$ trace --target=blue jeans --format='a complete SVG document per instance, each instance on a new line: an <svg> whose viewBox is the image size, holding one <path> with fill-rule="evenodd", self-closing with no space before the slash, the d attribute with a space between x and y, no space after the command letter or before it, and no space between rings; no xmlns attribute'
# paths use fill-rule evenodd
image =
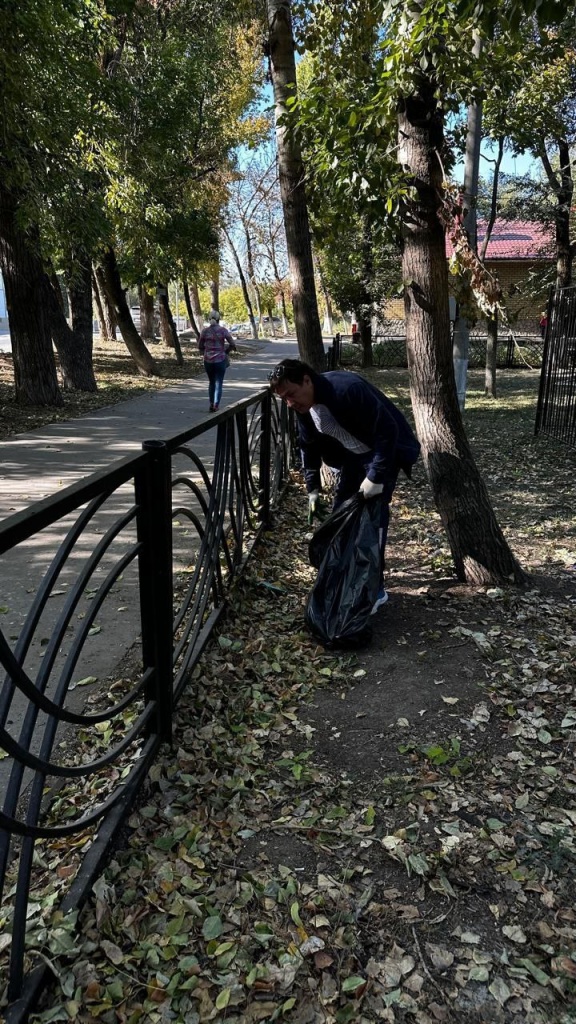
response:
<svg viewBox="0 0 576 1024"><path fill-rule="evenodd" d="M204 366L209 382L208 393L209 391L209 401L211 406L219 405L221 399L223 382L226 368L225 360L217 362L211 362L205 361Z"/></svg>

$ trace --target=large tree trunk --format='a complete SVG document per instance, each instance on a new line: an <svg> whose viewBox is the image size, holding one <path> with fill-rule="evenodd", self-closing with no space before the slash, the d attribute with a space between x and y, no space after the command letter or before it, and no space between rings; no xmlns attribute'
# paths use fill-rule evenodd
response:
<svg viewBox="0 0 576 1024"><path fill-rule="evenodd" d="M184 362L183 358L177 329L169 302L167 289L164 285L159 285L158 292L160 311L161 332L164 343L169 347L175 350L177 366L182 366Z"/></svg>
<svg viewBox="0 0 576 1024"><path fill-rule="evenodd" d="M94 269L95 278L101 302L101 309L103 314L103 318L100 323L101 329L101 336L103 340L111 342L116 340L117 323L113 308L106 291L104 269L97 265Z"/></svg>
<svg viewBox="0 0 576 1024"><path fill-rule="evenodd" d="M324 368L325 356L317 302L307 204L304 182L304 170L300 148L294 136L288 129L285 121L288 111L287 100L295 96L296 88L295 53L289 0L267 0L269 47L274 94L279 181L284 217L296 333L300 357L317 371Z"/></svg>
<svg viewBox="0 0 576 1024"><path fill-rule="evenodd" d="M167 348L174 349L174 337L170 321L165 302L162 301L162 296L159 296L160 337L163 343Z"/></svg>
<svg viewBox="0 0 576 1024"><path fill-rule="evenodd" d="M38 230L34 225L25 232L17 222L18 202L16 195L5 187L0 180L0 266L4 282L14 364L15 395L18 403L24 405L63 405L63 400L59 389L49 321L43 300L43 282L46 276L40 255Z"/></svg>
<svg viewBox="0 0 576 1024"><path fill-rule="evenodd" d="M360 313L358 316L358 325L360 337L360 341L362 350L362 367L367 368L373 366L372 331L371 317Z"/></svg>
<svg viewBox="0 0 576 1024"><path fill-rule="evenodd" d="M65 387L91 392L98 390L93 367L93 312L91 288L91 259L83 248L78 248L71 252L67 282L72 328L70 335L63 331L64 337L60 341L60 327L51 316L54 343L58 352Z"/></svg>
<svg viewBox="0 0 576 1024"><path fill-rule="evenodd" d="M144 342L154 342L155 338L154 296L146 289L144 285L140 285L139 290L140 312L140 334Z"/></svg>
<svg viewBox="0 0 576 1024"><path fill-rule="evenodd" d="M410 205L404 219L403 271L408 359L412 402L417 431L434 498L446 531L458 578L473 584L525 583L525 575L508 547L494 514L486 488L476 466L466 437L456 394L449 323L448 282L444 230L437 213L442 194L442 171L439 157L444 152L443 117L435 97L434 82L422 75L417 93L401 101L399 109L398 161L409 169L417 197Z"/></svg>
<svg viewBox="0 0 576 1024"><path fill-rule="evenodd" d="M101 266L103 273L104 285L107 297L113 309L116 320L124 341L140 373L147 376L160 374L156 362L143 342L133 322L122 285L114 251L110 246L103 252Z"/></svg>
<svg viewBox="0 0 576 1024"><path fill-rule="evenodd" d="M92 308L90 291L88 295L90 301L88 313L89 317L89 335L85 323L87 313L85 308L80 316L76 308L76 323L82 320L82 331L77 334L69 325L62 310L56 293L49 277L45 273L42 284L42 292L49 321L53 341L58 354L63 384L66 389L93 392L97 390L97 383L94 374L92 356ZM71 304L75 299L70 291ZM72 305L73 317L75 311Z"/></svg>
<svg viewBox="0 0 576 1024"><path fill-rule="evenodd" d="M187 281L183 280L182 284L185 304L192 331L197 339L199 338L200 331L198 324L197 314L193 308L191 291ZM196 297L197 295L197 288L196 290Z"/></svg>

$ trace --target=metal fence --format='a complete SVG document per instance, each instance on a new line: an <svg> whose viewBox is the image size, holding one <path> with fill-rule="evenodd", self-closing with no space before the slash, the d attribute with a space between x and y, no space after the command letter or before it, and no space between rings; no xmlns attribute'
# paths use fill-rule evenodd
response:
<svg viewBox="0 0 576 1024"><path fill-rule="evenodd" d="M535 434L546 434L576 448L576 286L551 290L548 304L546 332L536 417Z"/></svg>
<svg viewBox="0 0 576 1024"><path fill-rule="evenodd" d="M497 367L502 368L539 368L542 363L544 341L539 335L514 332L499 336L497 347ZM407 367L406 340L403 321L394 321L390 324L396 329L373 335L372 346L374 365L381 367ZM353 340L353 335L337 335L339 343L340 364L344 366L362 366L362 350L360 345ZM471 331L469 342L469 366L473 368L486 366L486 331L478 328ZM328 369L334 368L331 364Z"/></svg>
<svg viewBox="0 0 576 1024"><path fill-rule="evenodd" d="M144 442L142 453L124 459L5 520L0 526L0 613L0 663L5 675L0 697L0 783L5 794L0 819L0 884L4 927L0 934L0 956L10 960L3 968L7 1022L25 1021L45 979L44 957L56 907L62 923L88 894L161 743L170 741L174 707L209 636L224 608L227 588L243 566L284 485L291 462L292 443L289 411L265 390L173 438ZM215 433L213 456L203 462L195 452L193 443L209 430ZM104 677L93 674L94 646L99 641L107 671ZM68 845L62 873L53 869L62 848ZM26 601L20 622L12 610Z"/></svg>

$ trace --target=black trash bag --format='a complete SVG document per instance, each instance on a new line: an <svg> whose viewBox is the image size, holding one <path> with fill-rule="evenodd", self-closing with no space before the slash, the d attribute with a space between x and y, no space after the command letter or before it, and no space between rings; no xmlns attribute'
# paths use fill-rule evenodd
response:
<svg viewBox="0 0 576 1024"><path fill-rule="evenodd" d="M378 595L381 575L381 562L379 546L380 512L380 500L364 498L360 493L345 501L315 532L309 544L310 563L319 569L317 579L307 601L305 620L312 633L325 645L336 647L358 647L370 641L372 633L369 623L370 614Z"/></svg>

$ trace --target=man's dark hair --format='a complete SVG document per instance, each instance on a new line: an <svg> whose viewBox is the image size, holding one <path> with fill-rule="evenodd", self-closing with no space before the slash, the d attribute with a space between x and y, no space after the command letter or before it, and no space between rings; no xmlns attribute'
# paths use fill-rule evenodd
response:
<svg viewBox="0 0 576 1024"><path fill-rule="evenodd" d="M287 358L280 361L274 369L269 373L268 378L272 390L276 390L277 386L283 381L300 385L303 383L304 376L308 376L313 380L315 376L314 370L307 364L297 359Z"/></svg>

